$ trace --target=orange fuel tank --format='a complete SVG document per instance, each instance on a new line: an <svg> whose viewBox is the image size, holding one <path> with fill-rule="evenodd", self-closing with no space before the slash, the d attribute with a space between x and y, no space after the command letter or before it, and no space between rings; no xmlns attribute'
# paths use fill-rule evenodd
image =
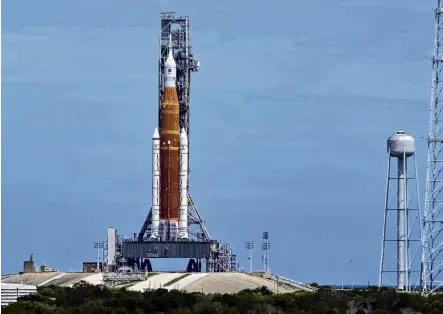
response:
<svg viewBox="0 0 443 314"><path fill-rule="evenodd" d="M160 220L174 221L178 221L179 217L179 146L180 142L179 113L179 105L176 87L165 87L160 110Z"/></svg>

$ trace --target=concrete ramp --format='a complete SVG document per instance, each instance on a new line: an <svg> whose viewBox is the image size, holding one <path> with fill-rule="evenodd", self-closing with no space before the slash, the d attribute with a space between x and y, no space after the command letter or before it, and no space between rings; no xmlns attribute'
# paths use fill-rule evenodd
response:
<svg viewBox="0 0 443 314"><path fill-rule="evenodd" d="M104 283L103 278L103 274L101 273L97 273L90 276L86 277L80 280L83 280L88 283L94 285L100 285Z"/></svg>
<svg viewBox="0 0 443 314"><path fill-rule="evenodd" d="M27 273L11 275L5 278L2 278L1 281L3 283L10 283L34 285L39 285L52 278L60 274L60 272L43 272L41 273Z"/></svg>
<svg viewBox="0 0 443 314"><path fill-rule="evenodd" d="M103 274L101 273L96 273L92 274L91 273L87 274L84 274L87 276L81 276L77 274L77 278L73 280L68 284L63 284L63 286L71 287L76 283L82 281L84 281L92 285L99 285L104 284L103 278Z"/></svg>
<svg viewBox="0 0 443 314"><path fill-rule="evenodd" d="M66 273L59 273L59 274L53 277L52 277L45 281L37 285L38 286L50 285L54 280L59 279L66 275Z"/></svg>
<svg viewBox="0 0 443 314"><path fill-rule="evenodd" d="M147 289L149 290L151 289L168 288L163 286L165 285L165 284L172 280L184 275L184 273L160 273L150 277L145 281L139 282L128 288L128 290L133 291L140 291L142 292Z"/></svg>
<svg viewBox="0 0 443 314"><path fill-rule="evenodd" d="M186 286L183 290L190 292L200 292L212 294L215 293L236 293L245 289L255 289L264 286L275 293L277 292L277 287L274 281L258 277L251 276L244 273L211 273ZM278 287L278 293L284 293L296 291L293 289L289 289L282 287Z"/></svg>
<svg viewBox="0 0 443 314"><path fill-rule="evenodd" d="M189 285L200 279L209 275L211 273L191 273L191 274L184 278L180 280L169 286L164 287L169 290L182 290Z"/></svg>
<svg viewBox="0 0 443 314"><path fill-rule="evenodd" d="M234 273L192 273L169 286L165 286L165 284L186 274L187 273L158 273L147 278L147 280L126 285L128 290L135 291L140 291L163 288L169 290L180 290L190 292L217 293L236 293L244 289L255 289L264 286L275 293L287 293L301 290L312 291L316 289L305 284L297 282L287 278L279 277L278 282L278 289L276 280L271 278L267 279L258 274L233 272ZM51 285L71 287L76 283L83 280L88 283L94 285L100 285L104 284L102 273L44 272L42 273L30 273L11 275L2 277L2 283L31 284L29 285L46 286Z"/></svg>
<svg viewBox="0 0 443 314"><path fill-rule="evenodd" d="M62 277L57 279L55 279L49 283L52 285L64 286L66 287L71 286L71 288L73 284L82 280L86 277L88 277L96 273L64 273L66 274Z"/></svg>

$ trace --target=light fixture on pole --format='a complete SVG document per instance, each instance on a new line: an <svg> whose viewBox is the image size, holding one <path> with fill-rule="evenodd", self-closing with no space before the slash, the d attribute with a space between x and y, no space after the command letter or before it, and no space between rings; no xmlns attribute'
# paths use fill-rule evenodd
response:
<svg viewBox="0 0 443 314"><path fill-rule="evenodd" d="M264 233L263 231L263 235L262 240L263 238L262 249L263 253L262 254L262 259L264 266L264 271L267 272L268 272L269 269L268 264L268 252L270 249L269 234L266 230Z"/></svg>
<svg viewBox="0 0 443 314"><path fill-rule="evenodd" d="M105 241L101 240L102 241L94 241L94 248L97 249L97 271L100 271L100 263L99 265L100 257L100 249L104 250Z"/></svg>
<svg viewBox="0 0 443 314"><path fill-rule="evenodd" d="M245 241L245 247L248 251L249 249L249 258L248 258L250 262L250 271L252 274L252 251L254 248L254 241Z"/></svg>

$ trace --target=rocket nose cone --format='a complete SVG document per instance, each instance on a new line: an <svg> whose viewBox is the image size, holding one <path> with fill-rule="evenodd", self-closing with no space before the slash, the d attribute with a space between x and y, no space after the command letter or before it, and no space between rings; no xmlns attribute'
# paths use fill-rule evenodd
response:
<svg viewBox="0 0 443 314"><path fill-rule="evenodd" d="M168 56L165 62L164 66L167 68L174 68L176 67L176 63L171 51L170 51Z"/></svg>
<svg viewBox="0 0 443 314"><path fill-rule="evenodd" d="M154 131L153 138L154 139L158 139L159 137L159 132L157 126Z"/></svg>
<svg viewBox="0 0 443 314"><path fill-rule="evenodd" d="M176 67L176 63L173 54L172 43L171 38L170 36L170 41L168 50L168 54L167 57L165 61L165 65L164 65L166 68L171 67Z"/></svg>

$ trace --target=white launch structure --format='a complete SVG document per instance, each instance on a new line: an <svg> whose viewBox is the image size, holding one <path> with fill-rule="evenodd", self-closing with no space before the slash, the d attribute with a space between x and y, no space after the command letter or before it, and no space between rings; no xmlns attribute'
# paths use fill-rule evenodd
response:
<svg viewBox="0 0 443 314"><path fill-rule="evenodd" d="M159 237L160 211L160 136L157 127L155 129L152 140L152 176L152 230L151 239L155 239Z"/></svg>
<svg viewBox="0 0 443 314"><path fill-rule="evenodd" d="M408 291L415 289L420 283L420 227L420 213L414 139L403 131L398 131L387 139L387 149L389 156L388 164L383 233L380 267L379 287L388 286L395 287L399 290ZM396 174L392 173L394 168L391 164L392 158L397 158ZM397 213L393 218L391 213ZM408 163L410 157L414 158Z"/></svg>
<svg viewBox="0 0 443 314"><path fill-rule="evenodd" d="M116 264L117 241L117 232L116 228L112 227L108 227L108 234L106 243L107 259L106 263L107 265L108 270L112 269Z"/></svg>
<svg viewBox="0 0 443 314"><path fill-rule="evenodd" d="M186 132L183 127L180 133L180 170L179 174L180 184L180 196L179 219L179 239L188 239L188 224L187 220L188 214L188 193L187 189L188 181L188 140Z"/></svg>

